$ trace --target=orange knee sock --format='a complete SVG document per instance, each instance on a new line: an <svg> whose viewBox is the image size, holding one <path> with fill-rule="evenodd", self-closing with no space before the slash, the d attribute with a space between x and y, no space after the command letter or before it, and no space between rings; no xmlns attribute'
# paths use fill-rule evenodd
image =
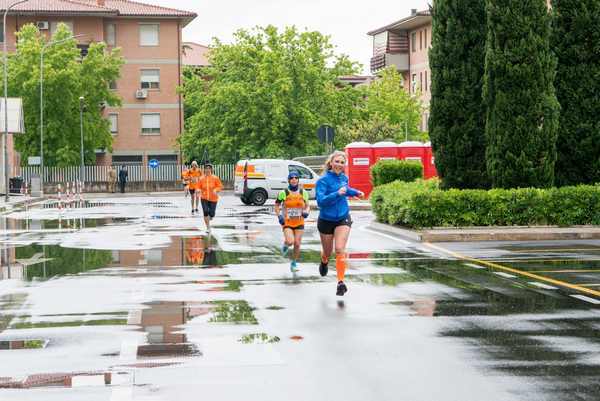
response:
<svg viewBox="0 0 600 401"><path fill-rule="evenodd" d="M346 256L345 252L341 254L336 254L336 269L337 277L338 281L342 281L344 280L345 272L347 265Z"/></svg>

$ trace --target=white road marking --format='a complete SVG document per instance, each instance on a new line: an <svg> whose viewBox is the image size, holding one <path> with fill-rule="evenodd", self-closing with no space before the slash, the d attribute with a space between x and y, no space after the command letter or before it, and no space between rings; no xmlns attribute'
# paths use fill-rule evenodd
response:
<svg viewBox="0 0 600 401"><path fill-rule="evenodd" d="M412 242L405 240L386 234L370 229L364 226L360 228L364 231L368 231L368 232L382 236L393 240L401 243L407 246L414 245Z"/></svg>
<svg viewBox="0 0 600 401"><path fill-rule="evenodd" d="M598 305L600 304L600 300L585 296L586 295L570 295L571 297L588 302L593 304Z"/></svg>
<svg viewBox="0 0 600 401"><path fill-rule="evenodd" d="M464 263L464 265L475 268L476 269L487 269L487 267L483 266L470 263Z"/></svg>
<svg viewBox="0 0 600 401"><path fill-rule="evenodd" d="M558 290L558 287L556 287L542 283L533 281L531 282L529 282L529 284L543 289L552 290Z"/></svg>
<svg viewBox="0 0 600 401"><path fill-rule="evenodd" d="M494 274L495 274L502 277L509 278L515 278L518 276L507 273L501 272L494 272Z"/></svg>

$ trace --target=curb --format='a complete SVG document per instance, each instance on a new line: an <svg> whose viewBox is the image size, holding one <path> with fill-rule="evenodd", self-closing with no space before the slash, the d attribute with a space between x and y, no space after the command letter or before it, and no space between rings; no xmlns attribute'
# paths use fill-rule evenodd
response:
<svg viewBox="0 0 600 401"><path fill-rule="evenodd" d="M536 241L559 240L593 240L600 239L600 226L579 226L565 227L547 226L525 227L489 227L445 228L422 230L413 230L406 228L377 222L373 222L369 225L372 229L405 239L418 242L468 242L491 241Z"/></svg>

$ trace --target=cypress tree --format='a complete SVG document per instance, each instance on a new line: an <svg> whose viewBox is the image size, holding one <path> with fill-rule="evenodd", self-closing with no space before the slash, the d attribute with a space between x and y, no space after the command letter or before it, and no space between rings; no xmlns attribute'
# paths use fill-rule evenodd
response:
<svg viewBox="0 0 600 401"><path fill-rule="evenodd" d="M554 87L556 60L550 48L551 18L545 0L487 0L487 34L485 64L485 76L483 94L487 109L486 116L486 136L487 140L486 159L488 172L493 186L506 188L523 187L548 187L553 185L559 109Z"/></svg>
<svg viewBox="0 0 600 401"><path fill-rule="evenodd" d="M429 132L435 157L436 167L444 188L489 188L485 157L485 110L482 100L482 93L486 31L485 0L435 0L433 14L432 48L429 53L429 60L431 71L431 94Z"/></svg>
<svg viewBox="0 0 600 401"><path fill-rule="evenodd" d="M569 185L581 183L591 184L600 182L600 0L553 0L553 20L552 47L558 59L557 72L555 83L557 98L561 106L561 111L557 144L558 156L555 171L557 185Z"/></svg>

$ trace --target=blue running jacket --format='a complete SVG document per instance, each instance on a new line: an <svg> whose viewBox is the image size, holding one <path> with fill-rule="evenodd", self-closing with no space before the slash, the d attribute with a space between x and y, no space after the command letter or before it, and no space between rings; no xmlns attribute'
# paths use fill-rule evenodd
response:
<svg viewBox="0 0 600 401"><path fill-rule="evenodd" d="M327 171L327 173L318 180L316 186L316 198L320 211L319 218L323 220L335 222L342 220L349 215L349 209L347 197L357 196L360 192L348 186L348 177L342 173L338 175L331 171ZM338 195L338 191L342 186L347 186L347 191L344 196Z"/></svg>

